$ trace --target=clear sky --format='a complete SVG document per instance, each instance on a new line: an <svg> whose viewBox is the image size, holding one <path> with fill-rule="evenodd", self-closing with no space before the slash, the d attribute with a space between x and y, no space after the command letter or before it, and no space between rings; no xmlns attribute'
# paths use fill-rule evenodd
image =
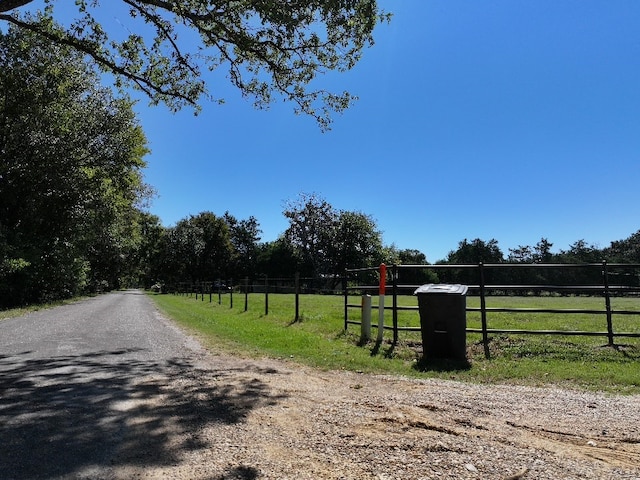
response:
<svg viewBox="0 0 640 480"><path fill-rule="evenodd" d="M328 77L322 85L340 91L347 89L361 98L351 109L336 118L331 132L321 134L313 119L294 115L292 105L277 103L268 111L259 111L224 83L210 85L212 91L226 97L226 105L205 104L199 117L187 110L173 115L163 107L148 107L144 101L136 107L153 152L147 157L146 181L158 190L151 209L167 227L189 215L207 210L221 216L226 210L239 219L255 216L261 225L263 242L275 240L287 227L282 205L302 192L319 194L337 209L361 211L372 216L383 233L384 244L423 251L431 263L443 258L464 239L496 239L505 256L518 245L534 245L544 236L557 252L580 239L603 248L640 230L638 198L640 142L640 2L636 0L379 0L380 7L395 14L390 25L380 25L375 32L376 43L350 73Z"/></svg>

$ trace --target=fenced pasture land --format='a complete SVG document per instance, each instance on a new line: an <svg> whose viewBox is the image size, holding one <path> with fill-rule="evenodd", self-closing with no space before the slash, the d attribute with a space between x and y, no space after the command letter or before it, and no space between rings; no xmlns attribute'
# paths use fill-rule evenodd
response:
<svg viewBox="0 0 640 480"><path fill-rule="evenodd" d="M598 343L607 343L610 332L608 326L612 328L614 337L640 337L640 297L615 297L610 299L611 326L608 322L607 312L602 298L586 296L496 296L485 297L486 327L490 334L526 334L599 337ZM398 294L396 315L398 331L404 336L410 332L420 332L420 321L416 297ZM468 338L475 339L474 334L481 334L483 327L481 298L476 296L467 296L466 301L467 312L466 317ZM358 325L361 321L361 296L348 296L348 324ZM385 304L385 329L394 330L394 306ZM372 296L372 308L377 310L376 296ZM624 315L616 315L616 312L624 312ZM372 327L376 328L374 319Z"/></svg>
<svg viewBox="0 0 640 480"><path fill-rule="evenodd" d="M481 328L480 297L467 296L467 356L470 364L464 367L444 362L425 367L419 363L422 353L419 313L417 309L397 310L398 340L393 339L393 310L385 304L385 330L382 344L360 342L360 308L348 308L349 324L345 332L345 303L360 305L361 295L310 295L268 294L269 313L265 312L265 293L245 294L225 295L211 302L207 296L195 299L195 295L152 295L153 299L164 312L198 334L215 351L222 350L244 355L282 358L326 369L347 369L357 371L447 378L483 382L509 382L538 385L551 384L624 393L640 393L640 337L616 337L615 346L608 346L607 336L551 335L547 334L527 335L511 333L488 333L490 356L486 358L482 334L474 331ZM576 313L570 314L493 311L486 316L488 329L506 330L606 332L606 316L599 313ZM486 298L486 308L546 310L602 310L602 298L585 296L498 296ZM640 297L613 297L611 301L614 330L640 335ZM417 307L417 298L411 295L397 295L397 306ZM638 311L639 315L615 315L615 310ZM300 313L296 321L296 301Z"/></svg>

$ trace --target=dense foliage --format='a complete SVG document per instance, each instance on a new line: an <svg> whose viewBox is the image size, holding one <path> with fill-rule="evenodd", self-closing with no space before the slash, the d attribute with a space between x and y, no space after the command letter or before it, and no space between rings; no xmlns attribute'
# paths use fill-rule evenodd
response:
<svg viewBox="0 0 640 480"><path fill-rule="evenodd" d="M363 266L374 266L385 260L390 249L383 248L381 235L373 219L368 215L358 212L336 210L325 200L316 195L301 194L299 198L288 203L283 213L291 225L276 241L260 243L260 230L258 222L254 217L244 220L238 220L228 212L219 217L209 211L180 220L175 226L163 229L161 234L154 237L158 243L155 248L156 258L149 261L144 279L147 285L151 282L174 285L181 282L210 282L262 278L292 278L297 274L307 277L324 278L327 285L338 284L345 268L355 268Z"/></svg>
<svg viewBox="0 0 640 480"><path fill-rule="evenodd" d="M221 101L215 88L206 87L207 71L224 70L214 80L227 80L245 96L251 96L258 108L266 108L276 97L294 103L295 111L313 116L323 130L329 126L332 112L342 112L356 98L348 92L332 93L315 84L319 75L331 71L347 71L360 60L363 49L373 43L372 31L379 22L388 20L390 16L380 11L375 0L300 0L293 2L274 0L249 0L218 2L199 0L164 1L150 0L110 0L109 12L119 12L118 22L114 23L99 0L75 0L75 17L65 26L52 22L60 18L54 0L46 0L43 5L33 0L0 0L0 19L55 44L69 46L91 58L102 70L115 75L117 85L124 84L141 90L155 103L162 102L175 110L187 105L196 106L203 95Z"/></svg>
<svg viewBox="0 0 640 480"><path fill-rule="evenodd" d="M59 299L87 291L117 287L128 265L128 258L137 250L140 237L138 228L139 204L149 193L141 177L146 140L126 98L114 98L107 89L100 88L97 76L74 50L44 41L37 36L11 29L6 33L0 33L0 306Z"/></svg>
<svg viewBox="0 0 640 480"><path fill-rule="evenodd" d="M580 269L552 268L542 269L533 267L540 264L597 264L603 262L636 265L640 264L640 230L626 239L612 242L609 247L600 248L583 240L579 240L570 245L568 249L553 253L550 249L554 246L544 237L535 246L519 246L510 250L506 259L500 249L497 240L493 239L487 242L480 239L469 240L465 239L459 243L457 250L450 252L446 259L438 263L476 265L481 262L485 264L499 264L503 263L518 264L520 268L487 270L485 280L487 284L522 285L602 285L603 279L602 268ZM470 284L478 284L479 280L477 271L465 271L461 269L444 271L439 276L439 280L445 282L458 282ZM616 283L620 285L640 286L640 268L630 267L616 271ZM522 268L530 264L533 268Z"/></svg>

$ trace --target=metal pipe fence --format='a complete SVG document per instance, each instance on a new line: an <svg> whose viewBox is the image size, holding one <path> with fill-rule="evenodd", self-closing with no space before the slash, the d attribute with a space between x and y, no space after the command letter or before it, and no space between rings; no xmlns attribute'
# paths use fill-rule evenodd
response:
<svg viewBox="0 0 640 480"><path fill-rule="evenodd" d="M293 277L277 278L263 277L251 279L247 277L238 283L234 283L233 279L201 282L181 282L171 285L167 285L164 290L168 293L185 296L193 297L197 300L204 301L207 297L210 304L216 296L218 304L222 304L222 294L228 295L230 308L233 308L234 295L244 295L244 312L249 310L249 294L263 294L264 308L264 314L269 315L269 296L275 294L293 294L295 298L294 303L294 321L300 321L300 296L307 294L324 294L341 295L344 287L341 278L329 277L301 277L298 273Z"/></svg>
<svg viewBox="0 0 640 480"><path fill-rule="evenodd" d="M477 280L468 286L470 296L478 296L480 307L467 307L466 312L479 312L481 321L481 328L467 328L465 332L482 334L485 356L489 355L489 334L513 334L587 336L606 336L609 346L614 346L616 337L640 337L639 332L614 331L614 316L632 315L640 316L640 310L613 309L611 299L616 296L640 296L640 264L609 264L604 261L600 263L582 264L489 264L449 265L395 265L386 268L387 280L391 284L392 304L392 325L382 327L393 331L393 342L397 344L399 331L420 331L420 327L398 327L398 311L418 311L418 306L398 306L398 296L411 294L421 285L415 284L403 284L398 281L403 272L429 271L441 273L441 277L450 281L445 283L463 283L458 280ZM498 328L489 328L489 318L493 313L525 314L547 313L561 315L582 314L602 315L606 320L606 330L593 331L537 330ZM591 297L602 297L603 309L578 309L487 307L486 298L494 296L539 295L543 293L561 296L572 295L587 295ZM349 324L362 324L348 318L350 309L361 309L361 304L349 304L349 297L377 292L379 286L372 283L378 268L346 269L344 281L344 329L347 330ZM539 283L509 283L509 279L533 279L537 279ZM486 278L498 279L501 283L489 283ZM358 281L363 278L371 282L363 284ZM570 284L571 279L585 282ZM611 278L617 279L619 284L612 284ZM543 282L556 280L552 284ZM566 283L555 283L562 279Z"/></svg>

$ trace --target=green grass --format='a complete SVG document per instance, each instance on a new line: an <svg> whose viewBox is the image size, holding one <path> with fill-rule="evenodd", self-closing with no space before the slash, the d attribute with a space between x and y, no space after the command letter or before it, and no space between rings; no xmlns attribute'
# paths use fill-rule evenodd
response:
<svg viewBox="0 0 640 480"><path fill-rule="evenodd" d="M0 321L10 318L28 314L29 313L41 310L48 309L58 306L63 305L74 303L86 297L75 297L70 299L47 303L30 305L22 307L15 308L4 310L0 310Z"/></svg>
<svg viewBox="0 0 640 480"><path fill-rule="evenodd" d="M265 316L265 298L263 294L250 294L248 300L249 310L244 312L244 295L234 294L231 309L229 295L223 295L221 305L215 295L212 303L191 297L167 295L151 295L166 314L193 331L214 351L232 352L242 356L283 358L323 369L341 369L422 377L452 378L460 380L487 383L512 383L534 385L549 385L632 394L640 394L640 338L617 339L617 348L606 347L606 337L493 334L490 339L491 358L486 360L480 334L467 334L468 363L462 364L450 361L432 362L423 366L421 360L421 337L419 332L400 331L397 345L392 345L392 332L385 329L383 342L380 346L372 342L359 346L360 326L352 325L344 332L343 297L304 294L300 298L300 321L294 322L295 307L293 295L269 294L269 313ZM574 314L491 313L488 319L489 328L506 329L606 331L606 317L602 315ZM495 297L488 300L487 307L587 309L603 309L603 299L583 297ZM615 331L640 332L640 316L614 316ZM419 327L419 316L417 311L400 311L399 326ZM640 311L640 299L623 298L614 300L613 308ZM467 326L474 329L480 326L480 313L468 312ZM416 297L399 297L399 304L417 306ZM360 309L349 309L349 320L360 321ZM479 306L478 298L468 297L467 306ZM392 325L391 311L385 311L385 325ZM360 304L360 299L353 296L349 304ZM374 309L372 323L377 324L378 314ZM387 298L387 308L392 300Z"/></svg>

